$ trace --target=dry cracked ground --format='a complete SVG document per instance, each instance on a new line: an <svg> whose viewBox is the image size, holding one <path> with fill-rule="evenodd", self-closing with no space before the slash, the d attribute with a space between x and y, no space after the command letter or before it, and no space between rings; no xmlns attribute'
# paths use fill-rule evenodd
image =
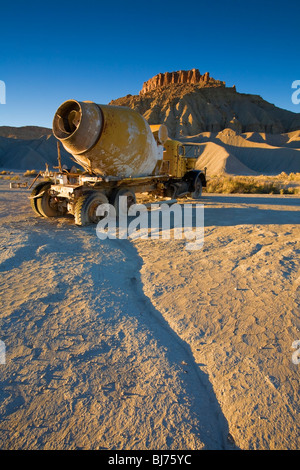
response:
<svg viewBox="0 0 300 470"><path fill-rule="evenodd" d="M1 259L1 300L0 339L6 346L5 364L0 364L0 449L147 449L152 450L197 449L299 449L299 365L292 361L292 343L300 339L299 298L300 199L292 196L233 196L207 195L203 197L205 224L204 246L198 250L188 251L185 240L98 240L94 226L78 228L71 219L41 219L31 211L27 191L23 189L9 189L7 181L1 181L0 195Z"/></svg>

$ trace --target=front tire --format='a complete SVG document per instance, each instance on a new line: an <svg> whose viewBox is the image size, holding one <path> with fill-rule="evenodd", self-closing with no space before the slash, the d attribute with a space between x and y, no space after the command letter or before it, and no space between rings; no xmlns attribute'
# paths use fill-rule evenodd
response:
<svg viewBox="0 0 300 470"><path fill-rule="evenodd" d="M202 195L202 182L200 176L201 175L198 175L194 183L194 190L191 194L191 197L194 199L200 199Z"/></svg>

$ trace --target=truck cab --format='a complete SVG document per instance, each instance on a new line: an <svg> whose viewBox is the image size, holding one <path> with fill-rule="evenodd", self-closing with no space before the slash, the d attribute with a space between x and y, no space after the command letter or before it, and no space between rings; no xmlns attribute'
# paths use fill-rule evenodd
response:
<svg viewBox="0 0 300 470"><path fill-rule="evenodd" d="M163 162L162 169L166 172L171 176L178 178L183 178L186 173L191 170L194 170L197 159L195 158L187 158L184 145L180 142L176 140L169 139L164 143Z"/></svg>

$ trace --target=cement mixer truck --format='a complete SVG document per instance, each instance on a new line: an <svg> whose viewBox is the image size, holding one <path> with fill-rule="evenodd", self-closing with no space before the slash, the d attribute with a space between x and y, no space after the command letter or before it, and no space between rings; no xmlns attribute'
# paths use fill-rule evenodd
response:
<svg viewBox="0 0 300 470"><path fill-rule="evenodd" d="M57 217L68 214L74 216L75 224L80 226L95 223L99 220L96 212L99 205L106 203L113 204L118 215L120 210L128 210L131 205L136 203L136 194L150 193L165 198L177 198L187 194L198 199L201 195L202 187L207 185L205 171L195 169L196 158L186 158L184 146L178 141L170 139L166 125L151 125L136 111L125 107L106 105L99 105L93 102L85 101L67 100L56 111L53 121L53 133L57 140L58 146L58 171L45 171L38 174L44 179L33 187L37 179L33 183L30 198L32 209L41 217ZM83 169L74 168L68 169L61 167L60 144L70 154L72 159ZM120 201L126 201L126 207L120 207Z"/></svg>

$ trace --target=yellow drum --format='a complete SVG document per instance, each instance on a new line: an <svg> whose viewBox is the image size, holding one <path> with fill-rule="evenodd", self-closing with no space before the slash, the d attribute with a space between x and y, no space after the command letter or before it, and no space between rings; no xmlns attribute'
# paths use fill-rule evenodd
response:
<svg viewBox="0 0 300 470"><path fill-rule="evenodd" d="M74 100L68 100L59 107L55 114L53 122L53 134L61 142L63 146L85 170L96 175L113 176L122 178L131 177L138 177L151 175L159 158L158 146L150 127L147 122L138 112L125 107L105 105L100 105L87 101L81 102Z"/></svg>

